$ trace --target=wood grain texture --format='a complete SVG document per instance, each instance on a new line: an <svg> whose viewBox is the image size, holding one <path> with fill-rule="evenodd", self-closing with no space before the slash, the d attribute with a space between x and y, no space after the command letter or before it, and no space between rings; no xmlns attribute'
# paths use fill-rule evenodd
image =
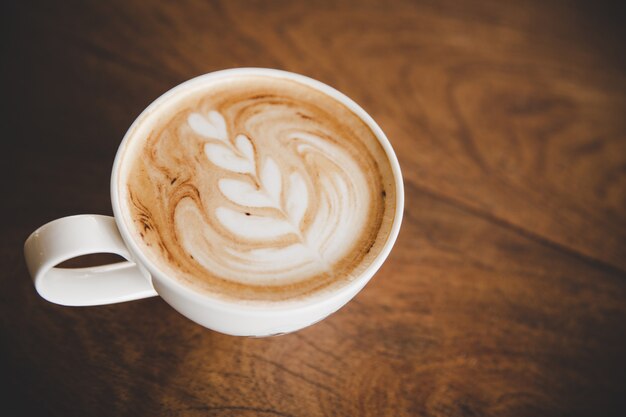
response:
<svg viewBox="0 0 626 417"><path fill-rule="evenodd" d="M10 4L3 15L3 191L0 300L0 373L3 405L15 416L518 416L617 416L626 414L626 120L626 89L623 16L613 5L560 2L388 2L186 1L165 3L130 1ZM53 218L80 213L110 214L108 183L113 158L121 137L140 111L162 92L197 74L238 66L274 67L299 72L333 85L359 102L382 126L398 153L406 184L405 222L395 249L383 268L355 300L327 320L295 334L266 339L231 338L196 326L158 299L92 308L63 308L37 297L24 265L21 244L32 230Z"/></svg>

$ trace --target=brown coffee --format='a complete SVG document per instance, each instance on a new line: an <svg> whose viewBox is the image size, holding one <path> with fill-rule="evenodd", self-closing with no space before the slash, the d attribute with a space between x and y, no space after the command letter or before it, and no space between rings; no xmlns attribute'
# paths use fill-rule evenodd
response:
<svg viewBox="0 0 626 417"><path fill-rule="evenodd" d="M353 111L331 96L297 81L269 76L234 75L227 78L213 80L176 93L145 117L131 135L123 151L119 179L121 207L134 240L153 263L166 274L201 292L224 299L266 302L301 299L343 286L357 276L372 262L389 236L395 210L396 192L391 165L375 134Z"/></svg>

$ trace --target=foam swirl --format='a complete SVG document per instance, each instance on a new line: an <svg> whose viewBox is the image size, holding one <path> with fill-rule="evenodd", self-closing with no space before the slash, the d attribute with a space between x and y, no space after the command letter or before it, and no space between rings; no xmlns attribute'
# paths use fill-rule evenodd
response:
<svg viewBox="0 0 626 417"><path fill-rule="evenodd" d="M272 300L300 297L349 280L371 256L370 252L389 233L392 211L389 202L394 193L391 170L374 135L360 119L337 101L311 88L294 82L247 77L237 82L222 83L184 98L165 117L161 114L151 133L136 150L126 181L127 199L131 219L141 243L164 268L185 282L209 292L232 298Z"/></svg>

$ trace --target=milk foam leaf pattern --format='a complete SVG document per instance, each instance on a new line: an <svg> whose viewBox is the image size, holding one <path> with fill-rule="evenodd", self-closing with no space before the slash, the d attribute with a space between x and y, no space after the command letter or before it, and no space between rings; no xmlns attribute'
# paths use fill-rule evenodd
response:
<svg viewBox="0 0 626 417"><path fill-rule="evenodd" d="M228 142L228 135L225 121L222 115L218 112L214 111L210 111L206 117L198 113L194 113L190 114L187 121L189 125L195 133L206 138L216 139L226 143Z"/></svg>
<svg viewBox="0 0 626 417"><path fill-rule="evenodd" d="M269 199L267 194L262 191L249 182L236 179L223 178L219 180L218 187L223 195L229 200L239 205L249 207L275 207L275 204Z"/></svg>
<svg viewBox="0 0 626 417"><path fill-rule="evenodd" d="M248 159L238 156L229 148L221 144L215 143L205 143L204 150L207 157L212 163L222 168L232 172L242 173L246 174L255 172L253 163Z"/></svg>
<svg viewBox="0 0 626 417"><path fill-rule="evenodd" d="M236 137L235 142L236 148L252 163L254 163L254 148L249 138L242 134L240 134Z"/></svg>
<svg viewBox="0 0 626 417"><path fill-rule="evenodd" d="M275 202L280 202L280 196L282 188L282 176L279 167L271 157L267 157L265 161L264 165L261 172L260 178L263 185Z"/></svg>
<svg viewBox="0 0 626 417"><path fill-rule="evenodd" d="M303 239L302 232L299 227L308 203L306 186L301 176L293 173L289 178L290 185L287 189L286 207L283 207L281 196L283 189L283 176L279 167L273 158L266 157L259 172L256 165L255 148L251 139L243 134L238 134L233 143L227 138L221 142L209 141L204 145L205 156L215 165L231 173L250 174L250 178L221 178L218 182L218 187L223 196L231 202L242 208L238 211L227 207L218 207L215 213L217 218L223 226L234 234L251 239L272 239L282 235L293 234ZM198 114L189 117L188 122L191 128L202 137L217 139L209 134L209 125L216 130L221 126L226 126L223 117L215 111L210 111L208 120ZM261 215L249 213L248 208L276 208L275 214Z"/></svg>
<svg viewBox="0 0 626 417"><path fill-rule="evenodd" d="M223 225L232 232L243 237L250 239L270 239L291 233L293 233L293 227L289 222L271 217L249 215L224 207L218 207L216 210L216 216Z"/></svg>
<svg viewBox="0 0 626 417"><path fill-rule="evenodd" d="M304 180L301 175L294 171L289 177L289 183L288 194L286 204L286 210L291 221L296 227L298 227L305 215L308 204L308 191Z"/></svg>

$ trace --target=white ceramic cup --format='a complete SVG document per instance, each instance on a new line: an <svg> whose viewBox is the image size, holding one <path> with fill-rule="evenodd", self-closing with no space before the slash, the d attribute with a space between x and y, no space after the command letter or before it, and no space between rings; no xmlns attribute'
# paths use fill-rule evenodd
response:
<svg viewBox="0 0 626 417"><path fill-rule="evenodd" d="M362 289L386 259L397 237L401 223L404 203L403 185L400 167L393 149L382 130L362 108L342 93L322 83L304 76L279 70L252 68L239 68L219 71L203 75L181 84L162 95L143 111L128 130L119 148L113 165L111 183L111 198L114 217L99 215L81 215L66 217L50 222L32 233L25 243L25 259L38 293L47 301L68 306L84 306L108 304L139 299L158 295L183 315L205 327L231 335L266 336L290 332L306 327L326 317L343 306ZM312 87L336 99L348 107L366 123L376 135L387 155L395 177L396 197L396 210L390 234L379 254L361 275L346 285L321 297L287 305L254 306L215 298L193 290L161 271L151 262L134 241L122 218L117 176L120 169L122 151L128 141L142 139L133 135L146 117L177 94L203 85L207 82L240 74L268 76L294 80ZM94 253L112 253L124 257L128 262L78 269L57 268L60 263L73 258Z"/></svg>

